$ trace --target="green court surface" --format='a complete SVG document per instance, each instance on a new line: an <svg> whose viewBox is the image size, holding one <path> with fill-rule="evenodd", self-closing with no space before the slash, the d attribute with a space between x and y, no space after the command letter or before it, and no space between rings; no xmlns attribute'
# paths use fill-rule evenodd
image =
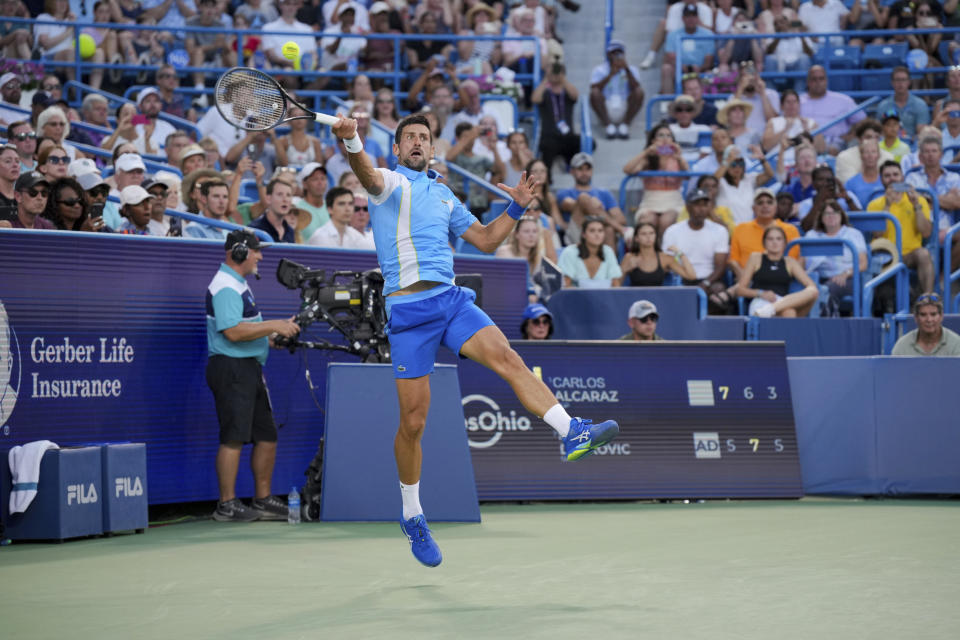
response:
<svg viewBox="0 0 960 640"><path fill-rule="evenodd" d="M445 556L439 569L420 567L396 524L282 523L225 524L206 520L153 528L143 534L74 541L62 544L16 544L0 549L0 637L12 639L151 638L181 639L420 638L634 638L944 639L960 637L960 501L873 501L806 499L802 501L496 505L482 507L483 524L435 524L434 530Z"/></svg>

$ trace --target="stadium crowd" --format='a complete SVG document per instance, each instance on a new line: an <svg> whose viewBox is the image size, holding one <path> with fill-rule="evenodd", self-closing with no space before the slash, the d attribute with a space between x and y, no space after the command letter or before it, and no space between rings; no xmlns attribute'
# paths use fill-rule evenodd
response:
<svg viewBox="0 0 960 640"><path fill-rule="evenodd" d="M892 34L887 31L948 27L960 23L958 1L725 0L669 3L648 52L630 41L609 40L587 86L577 87L567 77L557 12L580 8L571 0L311 0L153 0L45 1L1 0L2 16L33 18L31 23L0 22L0 54L6 59L0 81L0 226L224 239L228 229L170 216L168 208L260 229L277 242L372 250L367 200L346 159L345 148L301 119L270 132L243 132L229 125L207 99L217 73L178 70L244 64L268 69L307 101L315 90L340 91L339 113L357 120L365 149L379 167L394 167L392 131L403 114L421 112L430 120L436 142L432 165L478 217L503 210L497 197L478 182L515 184L524 170L540 179L540 194L496 255L528 260L530 303L543 302L552 290L549 274L559 272L564 287L693 285L705 289L712 313L786 317L849 314L853 268L870 275L899 260L915 272L915 295L934 292L936 267L945 259L960 269L960 242L942 247L960 209L960 66L953 66L960 47L957 33ZM641 174L642 196L636 206L622 207L612 192L593 183L594 155L611 139L626 139L652 88L640 85L641 70L651 68L661 58L660 94L672 95L664 117L633 148L623 174ZM885 65L888 85L880 101L857 112L857 100L831 88L837 80L823 53L835 45L858 46L905 43L910 55ZM72 21L105 25L80 30L96 46L84 61L119 66L88 70L80 79L93 89L69 93L62 86L75 75ZM803 258L786 244L800 237L848 239L858 253ZM539 132L524 120L519 129L483 96L505 91L538 116ZM582 92L600 128L595 150L582 148L574 108ZM894 219L881 231L862 233L854 224L859 211L890 213ZM534 40L427 40L432 35L528 35ZM684 35L776 34L797 33L786 38L681 40ZM340 35L407 34L417 39L344 38ZM847 29L875 32L869 37L818 36ZM302 56L289 60L281 51L286 42L297 41ZM115 97L129 84L143 85L132 101ZM573 186L555 190L553 180L568 172ZM401 95L383 73L401 75ZM394 69L395 46L402 46L402 68ZM239 36L228 29L259 29L260 34ZM164 27L160 30L125 30L131 24ZM680 87L674 87L677 64L682 66ZM536 71L541 82L519 80ZM629 50L645 57L631 65ZM881 294L877 312L892 301ZM532 69L538 45L541 68Z"/></svg>

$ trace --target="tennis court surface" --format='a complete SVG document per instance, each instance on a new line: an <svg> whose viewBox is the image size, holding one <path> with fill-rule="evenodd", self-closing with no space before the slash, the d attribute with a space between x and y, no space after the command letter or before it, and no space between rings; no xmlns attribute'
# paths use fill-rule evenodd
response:
<svg viewBox="0 0 960 640"><path fill-rule="evenodd" d="M201 639L286 638L657 638L945 639L958 637L960 621L960 501L816 499L796 501L484 505L481 524L437 524L433 527L445 557L437 570L419 566L396 524L318 523L220 523L204 520L152 528L145 534L83 540L60 544L16 544L0 549L0 572L5 592L0 601L0 636L7 638L196 638Z"/></svg>

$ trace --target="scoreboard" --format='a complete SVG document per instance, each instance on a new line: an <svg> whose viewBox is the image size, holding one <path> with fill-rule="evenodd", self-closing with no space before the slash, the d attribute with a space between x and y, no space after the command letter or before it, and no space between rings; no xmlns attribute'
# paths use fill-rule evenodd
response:
<svg viewBox="0 0 960 640"><path fill-rule="evenodd" d="M671 342L518 341L512 343L527 365L545 382L570 415L600 421L613 418L621 425L620 437L579 462L562 462L560 443L553 430L523 408L508 385L484 367L461 359L459 370L466 427L480 500L653 498L800 497L802 489L795 428L784 345L780 342Z"/></svg>

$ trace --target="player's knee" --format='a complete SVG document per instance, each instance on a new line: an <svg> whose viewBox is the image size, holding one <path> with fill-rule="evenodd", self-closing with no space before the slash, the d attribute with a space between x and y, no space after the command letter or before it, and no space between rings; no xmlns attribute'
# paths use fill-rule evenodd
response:
<svg viewBox="0 0 960 640"><path fill-rule="evenodd" d="M406 440L415 441L420 441L425 428L426 416L419 412L412 412L405 414L401 413L400 423L398 430L398 436Z"/></svg>

